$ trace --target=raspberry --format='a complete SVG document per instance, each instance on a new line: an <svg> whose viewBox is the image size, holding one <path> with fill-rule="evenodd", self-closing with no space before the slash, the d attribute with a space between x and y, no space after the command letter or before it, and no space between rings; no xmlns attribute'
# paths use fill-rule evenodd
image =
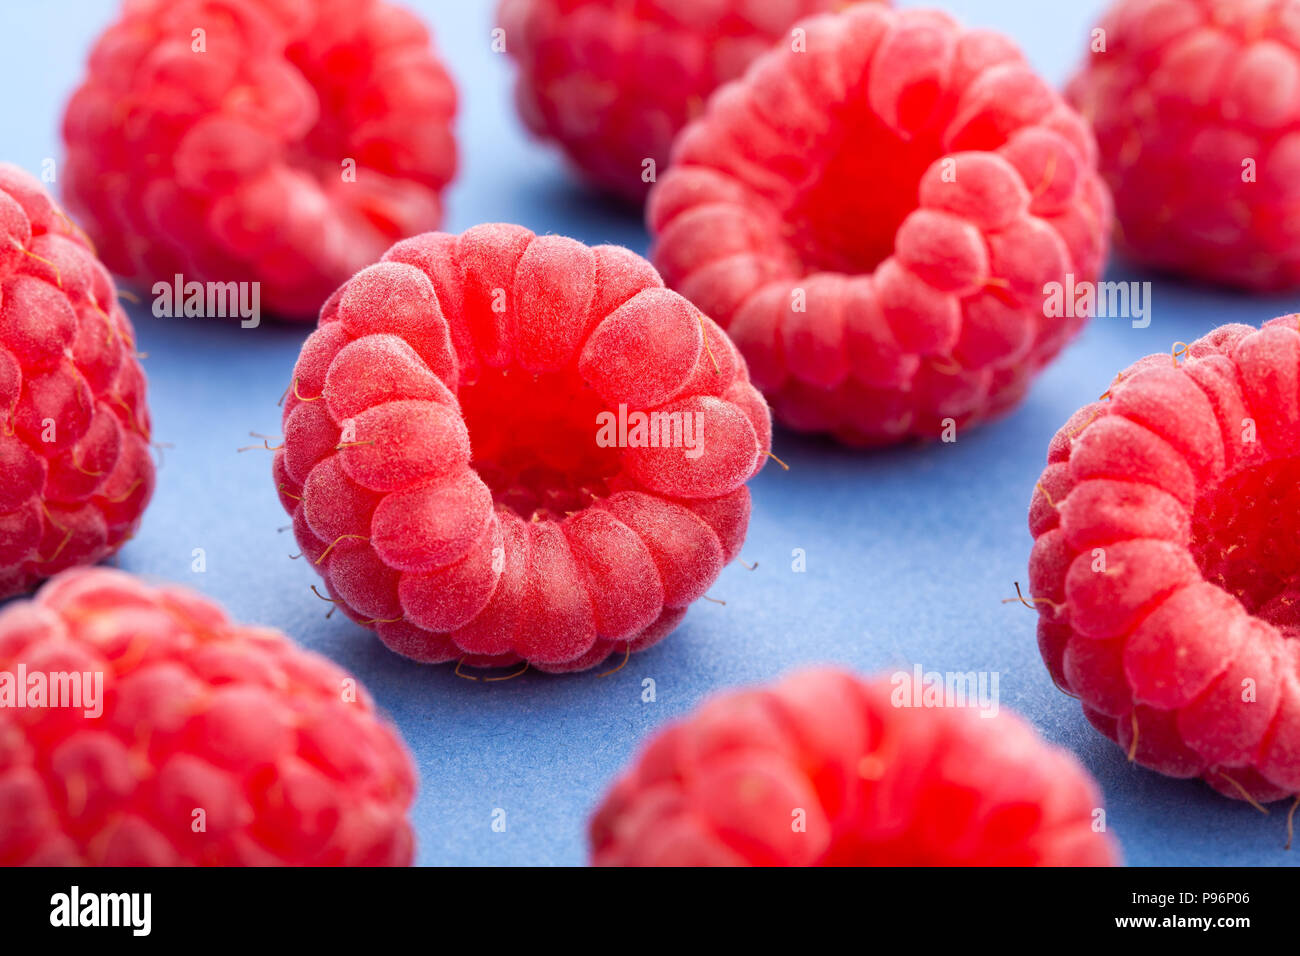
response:
<svg viewBox="0 0 1300 956"><path fill-rule="evenodd" d="M1095 784L1069 753L1044 743L1021 719L1005 714L987 720L964 708L904 709L890 700L899 690L886 677L866 682L840 671L814 670L792 676L773 686L720 695L652 740L630 771L617 782L589 824L593 864L607 865L1110 865L1119 860L1112 838L1091 828L1100 799Z"/></svg>
<svg viewBox="0 0 1300 956"><path fill-rule="evenodd" d="M145 379L136 358L133 328L117 300L113 282L80 231L31 176L14 166L0 163L0 599L29 590L42 579L72 565L94 563L117 551L134 533L154 487Z"/></svg>
<svg viewBox="0 0 1300 956"><path fill-rule="evenodd" d="M368 694L331 662L296 647L276 630L232 624L219 606L181 588L148 586L124 572L77 568L50 581L33 600L13 605L0 614L0 701L7 682L12 696L0 710L0 865L127 865L408 864L414 841L405 817L415 789L414 769L396 733L378 718ZM51 690L41 706L34 705L31 688L38 681ZM55 700L56 679L75 696Z"/></svg>
<svg viewBox="0 0 1300 956"><path fill-rule="evenodd" d="M1221 327L1187 348L1176 368L1169 354L1147 357L1122 374L1105 399L1082 408L1055 437L1029 513L1035 542L1030 563L1031 590L1038 598L1040 651L1059 686L1080 698L1089 721L1143 765L1176 778L1200 777L1227 796L1267 802L1300 791L1300 578L1296 561L1300 530L1300 408L1297 403L1300 338L1297 315L1268 322L1260 330L1238 324Z"/></svg>
<svg viewBox="0 0 1300 956"><path fill-rule="evenodd" d="M437 227L441 218L440 192L455 174L456 157L451 125L457 98L451 79L432 51L428 32L411 13L379 0L136 0L98 40L90 57L87 77L69 103L62 127L68 150L64 190L114 272L144 286L182 274L187 281L258 281L262 306L284 318L311 319L334 288L401 237Z"/></svg>
<svg viewBox="0 0 1300 956"><path fill-rule="evenodd" d="M284 410L284 446L275 455L274 476L304 554L317 566L337 604L396 651L420 661L495 666L524 661L550 672L591 668L614 651L642 650L668 634L741 547L751 506L745 482L759 470L770 447L770 420L763 400L750 384L743 361L720 329L662 282L650 264L620 246L593 247L509 225L483 225L458 236L431 233L401 242L335 293L303 348ZM628 424L626 437L603 430L610 416ZM638 433L639 416L656 416Z"/></svg>
<svg viewBox="0 0 1300 956"><path fill-rule="evenodd" d="M1300 287L1300 230L1296 213L1300 203L1300 0L1120 0L1103 19L1105 51L1094 41L1092 53L1067 93L1095 125L1103 174L1114 191L1121 246L1132 258L1152 266L1240 287L1262 290Z"/></svg>
<svg viewBox="0 0 1300 956"><path fill-rule="evenodd" d="M881 445L987 419L1015 405L1036 373L1077 333L1085 317L1045 318L1045 284L1095 279L1105 258L1110 211L1106 190L1095 170L1095 145L1083 120L1031 71L1009 40L988 31L963 29L942 13L861 6L804 22L806 52L782 46L759 59L741 81L716 92L704 116L681 133L672 166L651 193L647 217L657 243L653 257L665 280L729 330L779 419L798 430L828 432L853 445Z"/></svg>
<svg viewBox="0 0 1300 956"><path fill-rule="evenodd" d="M519 63L516 100L523 119L536 135L557 141L575 167L591 182L637 203L643 202L654 172L667 163L673 136L700 111L708 95L723 83L741 75L749 63L785 35L798 18L839 7L839 0L786 0L777 4L761 0L641 0L631 3L610 0L503 0L498 9L508 51Z"/></svg>

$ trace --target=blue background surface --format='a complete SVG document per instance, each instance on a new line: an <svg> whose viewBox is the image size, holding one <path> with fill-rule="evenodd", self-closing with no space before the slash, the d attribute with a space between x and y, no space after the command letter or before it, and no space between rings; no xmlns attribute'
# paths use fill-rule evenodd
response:
<svg viewBox="0 0 1300 956"><path fill-rule="evenodd" d="M156 439L167 444L154 502L118 562L129 571L184 583L224 602L238 619L275 626L356 672L399 725L418 762L422 785L413 816L423 864L579 864L585 861L585 819L612 778L646 736L717 689L770 679L806 662L832 662L866 673L921 665L937 671L989 670L1001 673L1002 705L1025 714L1046 737L1073 750L1102 783L1112 828L1132 865L1295 864L1300 852L1285 853L1285 804L1267 817L1196 782L1173 781L1128 764L1119 749L1092 730L1074 702L1054 688L1036 650L1034 613L1003 601L1027 572L1026 508L1051 436L1075 409L1098 396L1131 361L1232 321L1256 323L1300 308L1300 299L1241 297L1180 284L1113 262L1110 278L1155 280L1153 322L1143 330L1117 319L1096 320L1039 382L1016 414L947 443L863 455L778 430L775 449L792 471L769 467L753 482L754 514L743 556L757 571L733 563L710 592L727 605L698 602L675 634L613 676L550 677L535 673L500 684L475 683L397 658L363 629L328 610L308 589L318 578L297 551L272 487L269 452L236 453L251 430L279 435L278 403L307 328L272 324L251 330L201 319L156 319L143 307L129 307L144 351ZM425 15L461 89L461 175L448 195L448 231L496 220L645 251L648 239L638 216L609 207L574 183L554 150L528 140L512 109L510 63L489 49L490 0L427 0L407 4ZM44 158L60 158L59 117L93 38L115 15L110 0L7 0L0 15L0 157L38 173ZM1038 69L1062 83L1078 61L1101 3L1028 0L947 0L938 4L972 24L997 27L1017 39ZM207 572L190 572L194 548L206 550ZM642 680L656 681L657 702L641 703ZM791 551L806 551L807 572L791 572ZM505 833L490 827L496 808L507 811Z"/></svg>

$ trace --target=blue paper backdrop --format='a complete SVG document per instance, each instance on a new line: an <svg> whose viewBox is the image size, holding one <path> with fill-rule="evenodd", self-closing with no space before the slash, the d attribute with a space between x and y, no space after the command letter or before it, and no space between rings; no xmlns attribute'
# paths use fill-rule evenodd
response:
<svg viewBox="0 0 1300 956"><path fill-rule="evenodd" d="M1026 508L1052 434L1077 407L1096 397L1132 360L1231 321L1256 322L1300 308L1297 299L1238 297L1148 276L1116 262L1111 278L1154 279L1154 320L1143 330L1123 320L1097 320L1045 375L1015 415L946 444L862 455L778 431L775 447L792 471L769 467L753 482L754 514L743 556L759 568L728 567L711 592L727 604L698 603L676 634L611 677L549 677L535 673L493 686L462 680L447 667L421 667L394 656L367 632L337 615L331 621L309 587L317 577L296 551L270 480L268 452L235 453L252 430L278 435L280 397L307 329L266 323L254 331L197 319L155 319L142 307L130 307L144 351L157 440L168 443L155 500L119 565L134 572L184 583L224 602L239 619L276 626L356 672L399 725L417 760L422 785L414 815L423 864L579 864L585 860L585 820L611 779L649 733L720 688L767 680L807 662L834 662L865 672L909 668L999 671L1003 705L1025 714L1046 737L1073 750L1103 785L1112 828L1132 864L1287 864L1298 856L1283 852L1285 807L1266 817L1195 782L1169 780L1134 766L1087 725L1076 704L1053 687L1035 647L1035 614L1003 601L1027 572ZM412 4L431 24L463 94L458 129L463 171L449 195L448 230L496 220L645 251L648 238L638 217L609 207L574 183L554 150L528 140L512 108L510 63L488 49L493 7L487 0L427 0ZM62 107L80 76L85 51L116 9L108 0L10 0L0 12L0 157L37 172L46 157L62 157L58 131ZM950 0L940 4L966 21L1007 31L1051 80L1063 83L1085 46L1098 1ZM206 549L207 573L191 573L192 549ZM657 702L641 703L642 679L657 682ZM807 572L791 572L791 553L805 550ZM490 827L497 808L506 810L506 832Z"/></svg>

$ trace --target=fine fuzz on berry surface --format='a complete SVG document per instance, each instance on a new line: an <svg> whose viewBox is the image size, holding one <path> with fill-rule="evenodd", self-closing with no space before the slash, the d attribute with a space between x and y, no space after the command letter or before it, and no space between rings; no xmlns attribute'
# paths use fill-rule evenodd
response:
<svg viewBox="0 0 1300 956"><path fill-rule="evenodd" d="M640 203L657 173L667 164L674 135L700 112L707 97L718 86L741 75L752 60L789 35L795 20L841 6L839 0L641 0L502 0L498 11L507 51L519 63L516 98L521 117L536 135L556 141L583 176L598 186Z"/></svg>
<svg viewBox="0 0 1300 956"><path fill-rule="evenodd" d="M483 225L459 235L428 234L397 243L379 263L360 272L331 298L299 358L284 411L284 444L275 457L274 476L303 553L320 571L336 603L355 620L374 629L389 647L416 660L494 666L524 660L548 672L587 669L613 653L644 649L670 632L741 547L749 517L747 481L761 468L771 444L768 407L749 382L744 362L721 330L682 297L666 289L650 264L622 247L593 246L508 225Z"/></svg>
<svg viewBox="0 0 1300 956"><path fill-rule="evenodd" d="M706 865L857 866L884 865L1109 865L1119 861L1115 843L1106 833L1092 830L1100 799L1096 786L1071 755L1042 741L1028 725L1010 713L985 719L966 707L903 707L896 696L911 697L887 678L864 681L838 671L814 670L791 676L772 686L720 695L654 738L596 811L590 826L592 861L598 865L702 866Z"/></svg>
<svg viewBox="0 0 1300 956"><path fill-rule="evenodd" d="M1292 315L1257 328L1241 325L1222 326L1177 355L1151 355L1121 374L1104 399L1080 410L1053 439L1029 515L1034 542L1029 580L1039 610L1039 648L1057 684L1080 698L1089 721L1143 765L1173 777L1200 777L1225 795L1268 802L1300 791L1300 388L1300 319Z"/></svg>
<svg viewBox="0 0 1300 956"><path fill-rule="evenodd" d="M414 769L396 733L378 718L367 694L347 674L325 659L299 649L275 630L234 624L216 604L181 588L148 586L128 574L102 569L75 569L54 579L31 601L12 605L0 614L0 674L25 676L25 683L0 686L0 865L405 865L412 859L413 837L405 817L415 791ZM49 688L44 697L33 697L37 685Z"/></svg>
<svg viewBox="0 0 1300 956"><path fill-rule="evenodd" d="M146 288L181 273L188 282L260 281L260 306L284 318L312 319L330 293L353 272L376 259L393 241L440 225L440 192L455 173L456 159L451 123L457 100L452 81L431 49L429 33L413 14L381 0L134 0L98 40L90 56L86 77L67 107L63 128L68 154L62 174L68 204L81 218L112 271Z"/></svg>
<svg viewBox="0 0 1300 956"><path fill-rule="evenodd" d="M155 486L145 379L136 357L133 328L117 300L113 282L84 235L30 175L14 166L0 164L0 599L29 590L41 580L69 566L94 563L117 551L134 533Z"/></svg>
<svg viewBox="0 0 1300 956"><path fill-rule="evenodd" d="M1300 40L1300 0L1120 0L1102 21L1105 49L1101 52L1097 33L1083 69L1070 86L1069 95L1093 124L1099 145L1101 170L1114 191L1120 247L1135 260L1197 278L1253 289L1300 288Z"/></svg>
<svg viewBox="0 0 1300 956"><path fill-rule="evenodd" d="M1104 260L1111 213L1107 192L1095 170L1095 145L1085 123L1026 63L1008 39L988 31L963 29L942 13L863 6L802 22L806 49L775 48L756 62L741 80L717 90L702 117L683 131L674 148L673 164L651 193L647 217L656 242L653 258L667 282L727 328L780 421L800 430L826 432L854 445L882 445L913 437L929 438L1003 412L1018 401L1037 372L1076 334L1087 316L1046 317L1045 284L1094 281Z"/></svg>

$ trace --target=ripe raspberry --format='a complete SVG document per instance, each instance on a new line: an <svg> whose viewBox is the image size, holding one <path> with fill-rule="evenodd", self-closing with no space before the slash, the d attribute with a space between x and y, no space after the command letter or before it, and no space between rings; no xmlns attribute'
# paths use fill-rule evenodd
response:
<svg viewBox="0 0 1300 956"><path fill-rule="evenodd" d="M275 630L233 624L218 606L182 588L148 587L128 574L104 569L76 569L54 579L33 599L0 612L0 702L8 675L11 698L0 710L0 865L236 865L309 864L397 865L410 863L414 839L405 818L415 787L412 764L395 732L377 716L369 696L347 674L322 657L300 650ZM75 674L84 696L55 701L55 677L66 685ZM35 706L31 694L34 678L52 689L43 706ZM102 676L102 694L85 696L96 678Z"/></svg>
<svg viewBox="0 0 1300 956"><path fill-rule="evenodd" d="M806 53L782 47L760 58L742 80L715 93L704 116L681 134L671 167L651 194L648 216L657 240L654 258L666 281L729 330L780 420L799 430L829 432L849 444L876 445L941 434L948 419L960 426L1002 413L1017 402L1034 376L1079 329L1085 318L1045 318L1046 283L1094 280L1105 258L1110 212L1106 191L1094 169L1095 146L1083 121L1028 67L1009 41L993 32L963 29L942 13L863 6L806 21Z"/></svg>
<svg viewBox="0 0 1300 956"><path fill-rule="evenodd" d="M634 0L502 0L498 11L508 51L519 63L516 97L521 116L536 135L557 141L577 169L591 182L635 202L643 202L648 188L645 160L654 160L654 171L667 163L673 137L702 109L705 98L720 85L741 75L748 64L784 36L799 18L841 7L841 0L707 0Z"/></svg>
<svg viewBox="0 0 1300 956"><path fill-rule="evenodd" d="M1105 51L1094 49L1068 94L1093 123L1098 140L1102 171L1114 191L1122 247L1134 258L1153 266L1250 289L1279 289L1300 287L1300 36L1300 0L1120 0L1103 20Z"/></svg>
<svg viewBox="0 0 1300 956"><path fill-rule="evenodd" d="M593 863L600 865L1110 865L1119 860L1112 838L1091 828L1100 797L1092 780L1069 753L1044 743L1027 724L1010 714L984 719L964 708L904 709L890 699L900 691L887 678L866 682L834 670L815 670L794 675L771 687L733 692L710 700L694 715L659 734L607 796L590 823Z"/></svg>
<svg viewBox="0 0 1300 956"><path fill-rule="evenodd" d="M1169 354L1147 357L1122 374L1105 399L1082 408L1055 437L1029 515L1035 542L1030 563L1031 590L1038 597L1040 651L1059 686L1080 698L1089 720L1143 765L1173 777L1200 777L1226 795L1266 802L1300 791L1300 575L1296 572L1300 532L1300 408L1296 392L1300 370L1299 316L1270 321L1259 330L1243 325L1222 326L1189 347L1177 368Z"/></svg>
<svg viewBox="0 0 1300 956"><path fill-rule="evenodd" d="M334 598L353 619L374 629L390 648L416 660L496 666L523 660L549 672L592 668L612 653L645 649L669 633L741 547L751 506L745 482L761 468L771 443L768 411L726 335L680 296L666 290L650 264L622 247L586 245L508 225L483 225L458 236L432 233L403 241L345 285L327 304L298 361L284 414L284 445L275 457L274 476L304 554L317 566ZM628 421L627 441L602 429L608 416ZM657 417L636 433L634 423L650 413Z"/></svg>
<svg viewBox="0 0 1300 956"><path fill-rule="evenodd" d="M149 449L150 425L144 374L136 359L133 330L116 297L114 284L81 232L30 175L14 166L0 163L0 599L29 590L42 579L73 565L94 563L117 551L134 533L154 487L154 468Z"/></svg>
<svg viewBox="0 0 1300 956"><path fill-rule="evenodd" d="M413 15L383 0L135 0L99 39L90 57L87 78L72 97L64 119L66 195L116 273L145 286L181 274L189 281L259 281L262 306L285 318L311 319L334 288L399 238L438 226L441 216L440 192L454 175L456 159L451 127L457 95L424 27Z"/></svg>

